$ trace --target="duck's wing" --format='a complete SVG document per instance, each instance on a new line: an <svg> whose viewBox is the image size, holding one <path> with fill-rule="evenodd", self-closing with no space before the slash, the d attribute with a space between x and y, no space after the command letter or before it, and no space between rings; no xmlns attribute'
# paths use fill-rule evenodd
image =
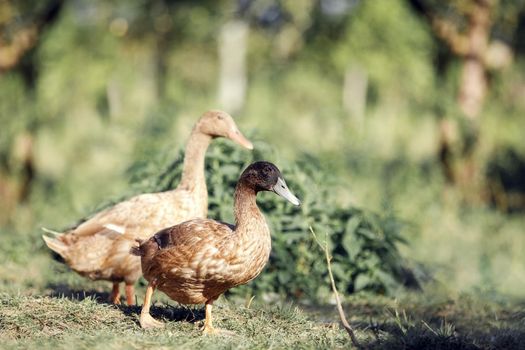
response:
<svg viewBox="0 0 525 350"><path fill-rule="evenodd" d="M162 250L178 250L186 248L198 249L201 245L210 244L215 245L232 235L233 231L233 226L225 223L209 219L193 219L163 230L155 234L151 239L157 245L157 249Z"/></svg>
<svg viewBox="0 0 525 350"><path fill-rule="evenodd" d="M224 223L208 219L194 219L160 231L147 240L141 243L139 247L134 250L133 254L143 256L143 261L147 260L147 264L157 265L161 270L170 266L174 266L191 265L191 262L202 259L206 256L215 256L223 242L228 240L233 233L233 227Z"/></svg>
<svg viewBox="0 0 525 350"><path fill-rule="evenodd" d="M77 237L89 236L97 234L108 234L117 236L127 234L140 228L147 223L153 224L150 220L154 217L156 212L161 211L164 204L164 199L161 193L149 193L139 195L117 204L98 213L69 232L73 234Z"/></svg>
<svg viewBox="0 0 525 350"><path fill-rule="evenodd" d="M158 233L142 244L139 249L142 260L143 272L148 279L154 278L161 282L161 280L190 280L201 283L206 280L211 283L229 286L233 285L231 273L238 269L242 269L241 263L237 258L238 239L235 238L235 233L232 226L213 220L198 219L188 221Z"/></svg>

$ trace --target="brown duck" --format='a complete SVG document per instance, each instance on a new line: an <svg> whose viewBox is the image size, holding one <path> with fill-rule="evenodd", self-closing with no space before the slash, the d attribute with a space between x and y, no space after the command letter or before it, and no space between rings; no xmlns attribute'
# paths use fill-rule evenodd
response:
<svg viewBox="0 0 525 350"><path fill-rule="evenodd" d="M152 294L155 288L160 290L176 301L183 304L205 304L205 321L203 331L207 333L214 333L211 312L213 302L228 289L248 282L258 276L268 260L271 248L270 232L263 215L256 204L256 194L261 191L272 191L283 197L295 205L300 205L299 201L289 190L278 168L270 162L254 162L242 173L235 189L234 204L235 226L209 219L196 219L162 230L132 250L133 254L141 256L142 269L144 276L149 283L140 317L140 323L143 328L160 327L164 324L153 319L149 312Z"/></svg>
<svg viewBox="0 0 525 350"><path fill-rule="evenodd" d="M134 304L134 284L141 274L140 259L128 253L138 238L146 239L154 232L166 227L195 218L203 218L207 216L208 197L204 173L205 153L212 139L219 137L226 137L250 150L254 147L239 131L232 117L223 111L212 110L203 114L193 128L186 147L181 181L175 190L163 192L142 194L117 204L100 212L66 233L57 234L55 238L43 236L45 242L49 248L63 257L67 265L81 275L94 280L107 280L113 282L111 301L116 304L120 303L119 283L124 281L125 285L127 305Z"/></svg>

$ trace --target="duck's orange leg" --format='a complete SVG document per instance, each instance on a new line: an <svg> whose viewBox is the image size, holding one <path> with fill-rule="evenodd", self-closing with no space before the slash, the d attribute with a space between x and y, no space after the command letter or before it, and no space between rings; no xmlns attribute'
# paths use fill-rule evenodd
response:
<svg viewBox="0 0 525 350"><path fill-rule="evenodd" d="M135 303L134 285L126 283L125 285L126 301L128 306L130 305L134 305Z"/></svg>
<svg viewBox="0 0 525 350"><path fill-rule="evenodd" d="M205 317L204 326L202 330L204 334L212 334L216 333L216 331L212 324L212 312L211 314L212 308L213 300L208 300L205 304Z"/></svg>
<svg viewBox="0 0 525 350"><path fill-rule="evenodd" d="M119 282L113 282L113 286L112 291L110 297L110 302L114 304L119 305L120 303L120 295Z"/></svg>
<svg viewBox="0 0 525 350"><path fill-rule="evenodd" d="M212 320L212 305L215 300L215 299L211 300L208 300L205 304L205 317L204 326L202 330L204 334L212 334L231 335L235 335L235 333L231 331L226 330L213 327Z"/></svg>
<svg viewBox="0 0 525 350"><path fill-rule="evenodd" d="M163 323L156 320L150 315L151 297L152 297L155 286L153 283L149 283L147 288L145 297L140 316L140 324L142 328L147 329L154 328L158 328L165 327Z"/></svg>

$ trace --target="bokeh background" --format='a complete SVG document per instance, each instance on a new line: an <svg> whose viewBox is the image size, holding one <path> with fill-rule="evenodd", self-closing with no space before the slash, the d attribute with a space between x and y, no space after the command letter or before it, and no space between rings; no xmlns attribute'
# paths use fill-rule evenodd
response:
<svg viewBox="0 0 525 350"><path fill-rule="evenodd" d="M521 0L240 0L236 1L102 0L0 1L0 283L3 291L44 293L55 281L76 283L72 274L53 261L40 238L42 226L59 230L92 213L98 206L145 190L136 183L138 167L149 165L148 176L162 173L169 162L177 159L195 120L206 110L219 107L233 115L239 126L260 148L270 147L280 168L298 168L289 182L293 191L306 173L311 182L302 181L301 193L331 213L336 209L362 211L394 219L403 226L394 233L407 243L394 243L410 274L423 289L428 282L454 293L480 293L496 298L524 298L525 280L525 2ZM299 256L310 248L283 239L273 245L278 250L285 244ZM365 277L357 289L355 273L344 290L350 293L366 287ZM339 215L335 220L344 227L352 215ZM380 221L374 232L383 232L390 221ZM225 163L243 151L226 151ZM371 288L376 291L396 294L396 288ZM210 151L217 156L225 146L211 146ZM314 241L305 228L305 240Z"/></svg>

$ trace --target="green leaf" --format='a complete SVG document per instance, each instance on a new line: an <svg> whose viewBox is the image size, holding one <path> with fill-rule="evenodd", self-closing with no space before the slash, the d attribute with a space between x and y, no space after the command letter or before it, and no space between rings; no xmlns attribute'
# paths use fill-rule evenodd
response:
<svg viewBox="0 0 525 350"><path fill-rule="evenodd" d="M347 223L343 235L341 243L343 247L347 253L350 259L354 259L359 253L362 249L362 243L355 234L355 232L360 223L361 219L357 216L353 216Z"/></svg>
<svg viewBox="0 0 525 350"><path fill-rule="evenodd" d="M333 262L331 265L332 272L334 276L335 279L339 282L347 282L348 277L346 276L348 275L345 269L341 263Z"/></svg>
<svg viewBox="0 0 525 350"><path fill-rule="evenodd" d="M373 240L377 239L377 237L376 233L368 229L364 228L359 228L358 230L357 228L357 233L363 236L364 236L369 239Z"/></svg>
<svg viewBox="0 0 525 350"><path fill-rule="evenodd" d="M357 256L362 250L362 241L354 234L345 232L342 239L341 243L346 252L347 252L349 259L353 259L357 258Z"/></svg>
<svg viewBox="0 0 525 350"><path fill-rule="evenodd" d="M356 278L354 282L354 290L357 291L363 290L365 288L372 282L372 280L368 275L361 273Z"/></svg>
<svg viewBox="0 0 525 350"><path fill-rule="evenodd" d="M359 216L355 215L351 217L346 224L345 230L346 234L351 234L353 235L361 222L361 218Z"/></svg>
<svg viewBox="0 0 525 350"><path fill-rule="evenodd" d="M279 271L277 275L278 279L281 284L285 284L289 282L291 278L291 274L286 271Z"/></svg>

